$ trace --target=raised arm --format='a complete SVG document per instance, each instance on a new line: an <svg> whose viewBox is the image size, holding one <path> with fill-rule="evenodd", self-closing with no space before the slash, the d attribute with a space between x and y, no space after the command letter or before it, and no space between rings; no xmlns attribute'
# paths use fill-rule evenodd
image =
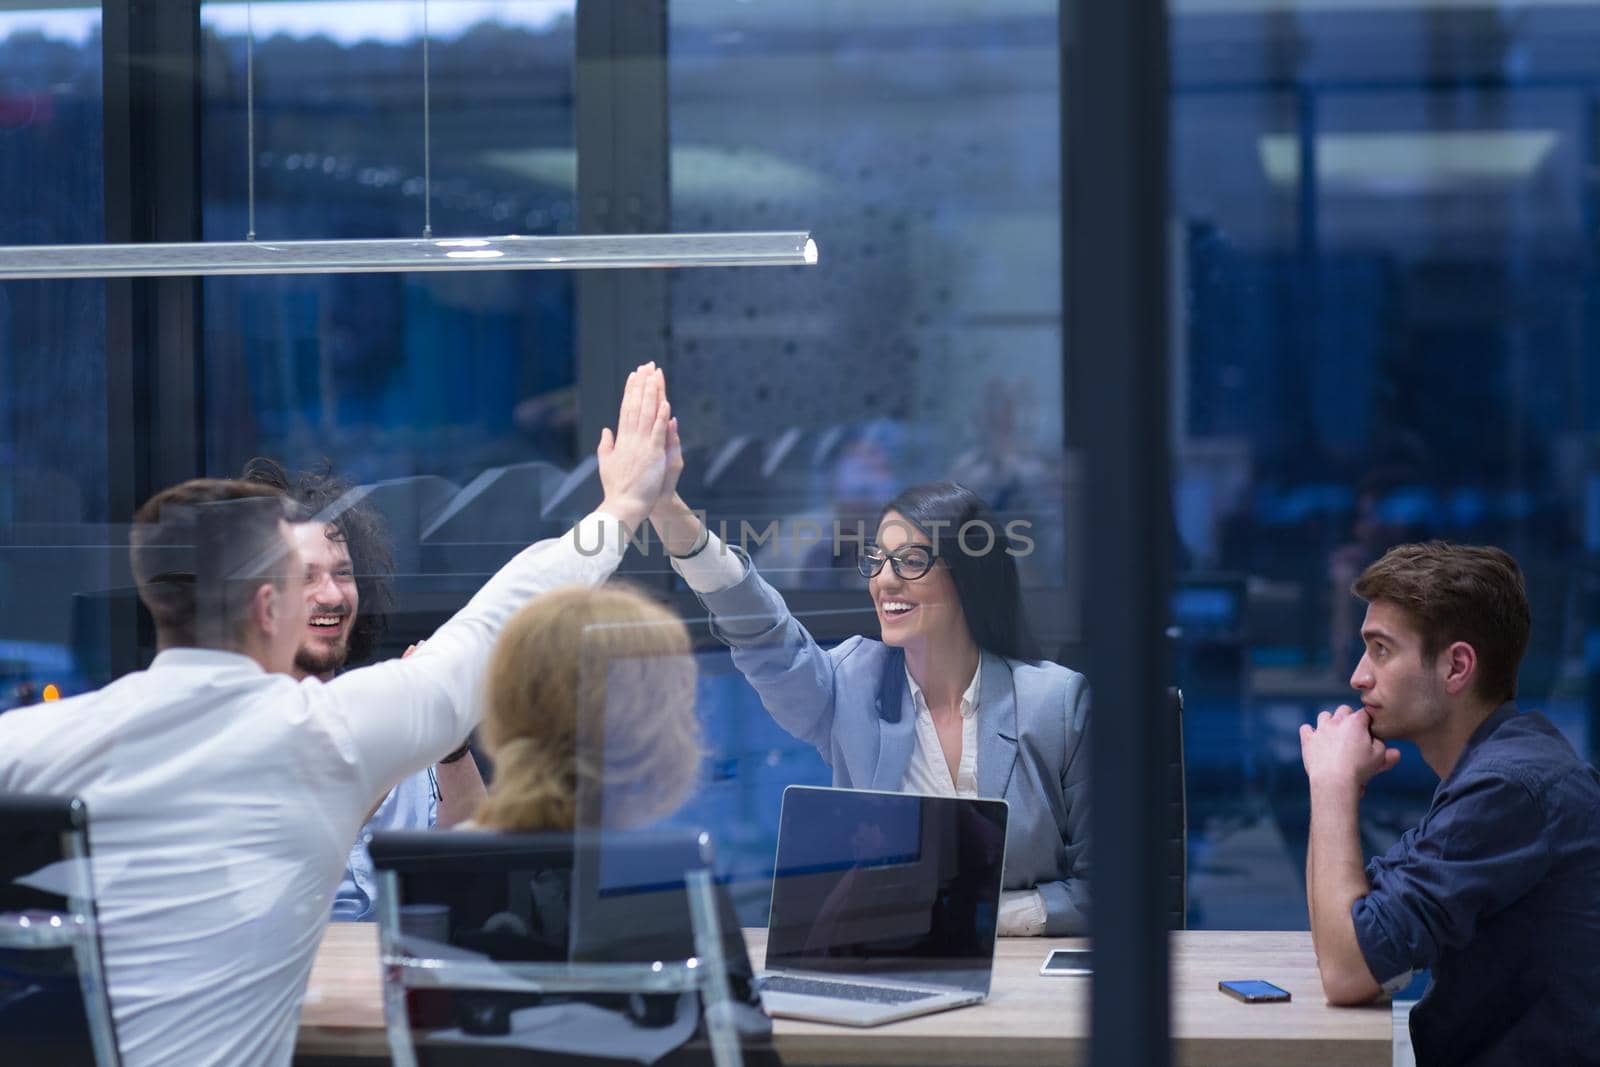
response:
<svg viewBox="0 0 1600 1067"><path fill-rule="evenodd" d="M560 538L536 543L515 556L412 656L352 671L313 691L312 699L331 701L336 718L346 725L361 772L376 796L399 779L426 766L457 747L480 717L479 689L492 644L507 620L534 596L562 586L602 584L621 561L631 531L646 519L667 477L666 444L670 412L660 371L648 363L630 374L619 411L617 428L603 430L597 452L604 496L601 505Z"/></svg>
<svg viewBox="0 0 1600 1067"><path fill-rule="evenodd" d="M806 629L791 615L781 595L760 577L744 554L723 543L675 492L663 494L650 514L650 522L672 559L673 567L695 593L710 615L712 632L730 647L735 665L758 692L767 710L786 731L815 747L831 763L830 739L835 706L834 677L836 662L859 642L853 640L830 655L819 647ZM667 451L673 486L683 465L675 421L669 428Z"/></svg>

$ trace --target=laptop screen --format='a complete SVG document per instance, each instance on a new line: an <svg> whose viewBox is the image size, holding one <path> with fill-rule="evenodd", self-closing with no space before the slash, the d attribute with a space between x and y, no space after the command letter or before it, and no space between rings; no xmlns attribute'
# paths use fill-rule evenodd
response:
<svg viewBox="0 0 1600 1067"><path fill-rule="evenodd" d="M780 821L766 959L767 968L904 980L986 993L989 987L1004 862L1007 808L1003 801L792 786L785 791Z"/></svg>

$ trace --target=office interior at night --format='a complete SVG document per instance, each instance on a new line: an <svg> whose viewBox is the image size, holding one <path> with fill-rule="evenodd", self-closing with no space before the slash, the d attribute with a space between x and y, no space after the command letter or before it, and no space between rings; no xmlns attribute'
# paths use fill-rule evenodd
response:
<svg viewBox="0 0 1600 1067"><path fill-rule="evenodd" d="M1044 945L1002 936L986 1005L867 1031L775 1022L771 1047L786 1061L915 1062L950 1039L940 1025L990 1034L963 1062L1275 1062L1320 1033L1350 1063L1411 1056L1403 1015L1425 975L1382 1010L1325 1006L1307 931L1308 795L1299 728L1356 694L1363 606L1350 584L1392 545L1434 539L1501 546L1521 564L1533 626L1517 689L1592 766L1600 749L1600 71L1600 6L1584 3L1173 0L1110 13L1040 0L670 0L104 0L0 0L0 294L0 725L14 709L91 692L150 663L158 640L127 561L133 511L156 491L192 478L236 478L257 458L333 476L382 527L392 560L387 627L369 658L388 661L431 635L526 544L563 535L607 496L595 450L638 363L661 367L683 443L679 494L747 557L823 649L881 635L863 559L885 504L907 487L947 479L971 488L1011 530L1021 601L1039 656L1086 678L1096 719L1095 832L1094 979L1040 977ZM664 826L708 833L720 893L745 928L766 927L785 787L840 784L828 750L775 722L689 582L663 551L633 550L617 574L687 625L701 738L693 788ZM31 245L489 239L770 233L814 241L815 261L514 270L398 269L378 258L340 271L26 276ZM374 941L347 961L318 956L295 1062L376 1062L390 1056ZM1384 853L1429 810L1439 778L1404 742L1399 763L1367 787L1358 828L1364 855ZM1295 991L1291 1019L1220 997L1216 980L1276 978ZM336 967L371 994L341 1033ZM1280 962L1281 972L1221 973L1226 952ZM1149 1039L1109 1031L1153 1006L1161 1021Z"/></svg>

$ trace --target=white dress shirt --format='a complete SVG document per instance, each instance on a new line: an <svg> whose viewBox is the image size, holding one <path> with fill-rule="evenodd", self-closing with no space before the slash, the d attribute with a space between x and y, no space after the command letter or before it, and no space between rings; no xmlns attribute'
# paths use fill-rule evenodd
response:
<svg viewBox="0 0 1600 1067"><path fill-rule="evenodd" d="M413 655L345 673L327 683L269 673L239 653L193 648L163 650L146 671L134 672L91 694L0 715L0 791L79 795L86 803L108 987L126 1067L150 1065L288 1065L293 1052L301 1001L349 848L372 804L403 777L423 769L459 744L481 713L478 692L491 646L503 625L529 598L559 586L599 584L612 573L623 553L614 518L595 512L561 539L541 542L519 553Z"/></svg>
<svg viewBox="0 0 1600 1067"><path fill-rule="evenodd" d="M938 796L977 797L976 772L978 695L980 691L981 660L962 697L960 711L962 718L962 755L953 780L922 689L907 671L906 679L916 707L915 746L900 791ZM744 578L744 562L707 528L707 542L702 551L687 559L673 559L671 564L697 594L708 594L731 588ZM1037 889L1002 891L997 931L1003 936L1037 936L1043 934L1048 916L1043 898Z"/></svg>
<svg viewBox="0 0 1600 1067"><path fill-rule="evenodd" d="M940 796L976 797L977 712L982 670L981 656L971 679L961 696L959 708L962 723L960 760L953 779L923 690L907 669L905 678L916 712L915 728L916 742L900 791Z"/></svg>

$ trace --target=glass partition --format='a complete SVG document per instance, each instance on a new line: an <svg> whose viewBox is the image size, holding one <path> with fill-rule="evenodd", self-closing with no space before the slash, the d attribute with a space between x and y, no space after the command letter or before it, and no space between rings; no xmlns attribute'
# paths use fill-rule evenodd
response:
<svg viewBox="0 0 1600 1067"><path fill-rule="evenodd" d="M894 6L689 0L668 6L668 108L671 218L678 229L783 228L803 219L822 248L822 268L809 275L712 272L669 279L669 367L687 460L679 492L725 542L741 548L804 630L826 650L862 636L874 647L881 630L860 555L875 542L883 507L909 486L938 479L960 480L993 507L1000 548L1011 531L1028 614L1043 654L1053 658L1080 635L1074 571L1069 568L1070 499L1077 486L1063 452L1060 79L1056 4L1032 2ZM714 648L702 656L702 690L714 754L704 809L725 856L745 871L770 872L785 785L841 783L897 790L900 780L874 783L824 761L844 758L823 737L801 737L780 725L783 700L741 676L739 657ZM764 877L737 892L748 916L763 919L770 894ZM856 713L863 693L840 691L841 717ZM683 592L685 608L697 616L707 609ZM864 678L838 683L847 690L878 684Z"/></svg>
<svg viewBox="0 0 1600 1067"><path fill-rule="evenodd" d="M0 710L39 701L50 685L54 695L108 680L105 629L81 595L110 585L104 548L108 516L106 306L103 282L85 280L0 284L0 602L10 607L0 614ZM0 244L13 246L103 241L100 13L96 7L21 4L0 6L0 204Z"/></svg>
<svg viewBox="0 0 1600 1067"><path fill-rule="evenodd" d="M236 473L251 456L268 455L293 467L328 462L353 481L432 475L463 487L487 467L535 459L570 468L577 460L574 280L569 273L457 275L373 275L209 279L204 294L208 472ZM264 239L419 237L424 227L423 30L420 4L205 4L202 111L204 238L240 241L251 227ZM429 15L430 178L434 235L577 233L573 94L575 5L569 3L432 5ZM253 102L248 95L247 31L255 33ZM255 157L247 151L253 117Z"/></svg>
<svg viewBox="0 0 1600 1067"><path fill-rule="evenodd" d="M208 279L204 283L206 472L222 476L263 454L294 470L327 464L379 513L394 552L396 601L385 655L422 636L521 544L560 533L600 499L586 426L609 422L616 398L595 388L644 357L664 363L687 457L680 492L729 543L742 546L825 647L879 629L857 557L875 537L881 508L906 486L943 477L965 482L995 509L994 534L1013 547L1039 652L1055 658L1080 635L1069 555L1074 476L1063 458L1059 55L1054 4L950 5L926 12L702 0L664 7L664 145L642 139L618 152L666 175L668 228L676 232L810 229L822 250L815 271L668 273L660 301L650 279L621 275L608 310L659 348L618 351L584 317L581 284L565 274ZM255 6L255 230L265 237L360 237L415 233L422 222L422 28L414 16L369 20L365 5ZM579 147L594 70L636 71L622 55L592 57L574 7L435 4L430 30L433 232L574 233L579 211ZM777 727L720 645L700 630L708 773L687 810L712 828L720 861L757 879L737 894L752 919L763 915L782 786L830 780L814 746ZM248 227L245 5L205 3L205 237L236 240ZM624 564L636 581L671 593L685 617L704 613L656 547ZM638 7L617 14L616 34L637 34L655 16ZM622 130L655 105L632 98ZM606 195L603 162L585 179Z"/></svg>
<svg viewBox="0 0 1600 1067"><path fill-rule="evenodd" d="M998 914L988 885L966 950L994 934L1085 934L1088 701L1081 652L1078 473L1066 455L1063 337L1061 54L1058 5L1037 0L891 6L698 0L638 5L554 3L197 3L196 83L161 89L196 114L193 188L168 203L204 241L526 234L810 230L822 251L811 270L619 273L581 280L562 272L229 277L126 292L130 317L159 310L136 352L107 352L101 283L41 282L0 286L0 374L8 382L0 444L18 459L0 479L8 599L7 636L67 693L108 676L113 635L129 668L149 661L155 637L131 603L125 553L131 504L191 476L280 478L327 524L303 551L311 644L334 653L296 671L321 677L399 656L461 608L491 573L529 542L560 535L599 504L598 427L613 423L625 369L650 358L664 365L685 451L681 498L708 518L722 564L755 566L816 666L867 648L874 665L838 681L850 732L869 739L881 706L900 727L897 755L880 767L798 719L762 673L725 646L704 586L666 558L661 531L646 534L622 571L687 630L677 675L633 680L658 705L679 688L698 727L693 753L672 752L683 783L649 778L637 789L683 802L651 819L709 831L725 898L748 927L766 920L784 787L811 784L918 793L935 779L992 797L1006 790L1011 760L1049 792L1013 807L1006 865L990 832L983 862L1006 879ZM103 241L99 129L64 124L120 112L92 80L103 44L94 30L5 22L0 93L52 93L53 119L30 103L20 154L0 149L0 175L37 205L58 196L72 211L38 210L4 243ZM378 802L376 829L425 830L493 810L453 792L457 774L480 767L492 799L519 768L487 735L479 752L416 772ZM1048 753L986 726L948 751L926 735L928 699L998 710L1017 700L1012 671L1047 679ZM934 652L913 631L983 609L1002 635L959 649L968 691L924 692ZM935 504L917 523L883 523L885 507L910 485L959 481L983 506L951 524ZM382 908L377 871L353 849L346 880ZM94 600L94 623L81 622L66 589ZM952 579L972 558L1004 565ZM166 190L170 176L141 172L138 183ZM0 139L16 110L0 96ZM642 71L655 95L628 92ZM41 695L21 687L0 709ZM1079 987L1063 1014L1087 1010ZM39 67L53 55L84 70ZM17 684L45 680L33 664Z"/></svg>
<svg viewBox="0 0 1600 1067"><path fill-rule="evenodd" d="M1357 12L1319 5L1178 5L1173 6L1173 269L1182 317L1173 337L1174 501L1182 553L1174 611L1179 680L1186 690L1192 860L1190 922L1219 928L1306 927L1303 879L1307 800L1296 729L1319 710L1350 702L1362 607L1348 591L1356 575L1395 542L1433 538L1500 545L1518 558L1527 578L1535 635L1521 674L1519 702L1544 711L1590 760L1597 753L1593 598L1596 260L1594 252L1595 57L1570 43L1600 28L1600 15L1586 6L1468 7L1413 4ZM1363 846L1382 852L1425 811L1437 780L1409 745L1398 768L1375 779L1362 806Z"/></svg>
<svg viewBox="0 0 1600 1067"><path fill-rule="evenodd" d="M936 478L958 478L1004 514L1032 521L1038 545L1021 563L1029 587L1056 590L1064 582L1061 327L1060 79L1056 4L1029 2L894 7L692 0L670 6L671 201L674 224L682 228L766 228L806 220L823 249L826 269L806 277L724 272L672 279L670 357L677 387L693 399L683 421L694 501L717 518L784 523L782 543L755 552L764 572L783 590L862 589L850 556L804 544L803 523L875 525L878 509L902 487ZM1034 606L1057 642L1074 623L1055 616L1039 597Z"/></svg>

